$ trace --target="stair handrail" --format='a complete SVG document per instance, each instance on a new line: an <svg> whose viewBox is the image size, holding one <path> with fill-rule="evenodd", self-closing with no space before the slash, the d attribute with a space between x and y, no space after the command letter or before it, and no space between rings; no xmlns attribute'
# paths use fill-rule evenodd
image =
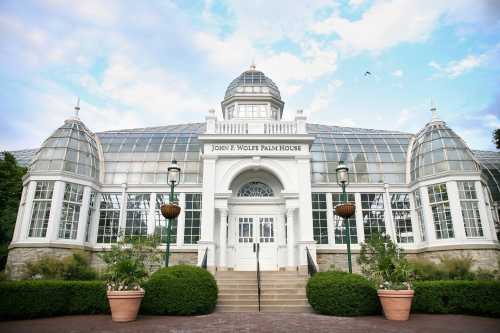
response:
<svg viewBox="0 0 500 333"><path fill-rule="evenodd" d="M258 243L254 243L255 246L256 244L256 258L257 268L256 272L258 293L258 311L261 312L261 281L260 262L260 244Z"/></svg>
<svg viewBox="0 0 500 333"><path fill-rule="evenodd" d="M201 264L201 268L206 269L207 269L207 262L208 256L207 254L208 250L208 246L205 250L205 251Z"/></svg>
<svg viewBox="0 0 500 333"><path fill-rule="evenodd" d="M308 247L306 247L306 251L308 268L308 272L309 276L313 276L318 272L317 267L312 256Z"/></svg>

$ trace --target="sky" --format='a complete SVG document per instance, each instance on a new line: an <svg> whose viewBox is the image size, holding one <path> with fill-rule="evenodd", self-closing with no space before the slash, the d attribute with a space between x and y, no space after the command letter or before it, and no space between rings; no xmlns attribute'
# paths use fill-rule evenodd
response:
<svg viewBox="0 0 500 333"><path fill-rule="evenodd" d="M416 133L431 119L430 104L434 101L440 117L474 149L495 150L492 140L492 131L500 126L500 0L337 0L173 1L94 0L76 1L50 0L1 0L0 8L0 150L36 148L72 114L77 97L81 99L80 118L93 132L203 121L212 107L221 118L220 103L230 82L253 63L278 85L285 104L284 119L292 119L297 109L303 109L310 123L392 130Z"/></svg>

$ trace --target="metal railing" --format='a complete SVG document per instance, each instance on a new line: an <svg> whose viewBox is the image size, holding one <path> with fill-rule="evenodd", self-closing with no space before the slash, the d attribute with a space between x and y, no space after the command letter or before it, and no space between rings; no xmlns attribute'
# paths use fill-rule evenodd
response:
<svg viewBox="0 0 500 333"><path fill-rule="evenodd" d="M317 268L313 258L308 248L306 246L306 250L308 269L308 273L310 277L314 276L317 272Z"/></svg>
<svg viewBox="0 0 500 333"><path fill-rule="evenodd" d="M256 252L256 261L257 267L256 272L257 282L258 302L258 310L260 313L261 309L261 281L260 262L260 257L259 259L260 251L260 244L258 243L254 243L254 252Z"/></svg>
<svg viewBox="0 0 500 333"><path fill-rule="evenodd" d="M201 268L206 269L207 269L207 264L208 254L207 256L208 251L208 247L207 247L204 254L201 264Z"/></svg>

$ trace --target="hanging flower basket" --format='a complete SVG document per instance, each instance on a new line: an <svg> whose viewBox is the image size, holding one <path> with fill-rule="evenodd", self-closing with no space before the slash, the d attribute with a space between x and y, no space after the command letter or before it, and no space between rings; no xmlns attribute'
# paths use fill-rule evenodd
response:
<svg viewBox="0 0 500 333"><path fill-rule="evenodd" d="M175 203L168 203L170 204L165 204L161 205L160 210L161 208L161 212L164 218L169 219L174 219L178 217L181 211L181 208Z"/></svg>
<svg viewBox="0 0 500 333"><path fill-rule="evenodd" d="M335 208L335 214L341 217L345 218L349 218L353 216L355 212L355 205L352 203L344 203L337 205Z"/></svg>

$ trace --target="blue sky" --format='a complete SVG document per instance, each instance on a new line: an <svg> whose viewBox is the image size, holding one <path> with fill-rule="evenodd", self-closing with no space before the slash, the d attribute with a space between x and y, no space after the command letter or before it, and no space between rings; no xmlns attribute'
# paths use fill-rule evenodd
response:
<svg viewBox="0 0 500 333"><path fill-rule="evenodd" d="M490 133L500 126L500 0L418 0L371 1L367 0L249 1L104 1L96 0L74 1L52 0L13 1L3 0L0 4L0 150L38 147L45 138L71 116L77 95L82 99L80 117L92 131L97 131L202 121L210 108L215 108L220 116L220 103L228 84L255 60L256 66L277 83L285 103L285 117L292 118L296 109L303 109L311 122L338 125L417 132L430 119L429 104L434 99L440 116L474 149L494 149ZM364 77L365 70L374 74Z"/></svg>

